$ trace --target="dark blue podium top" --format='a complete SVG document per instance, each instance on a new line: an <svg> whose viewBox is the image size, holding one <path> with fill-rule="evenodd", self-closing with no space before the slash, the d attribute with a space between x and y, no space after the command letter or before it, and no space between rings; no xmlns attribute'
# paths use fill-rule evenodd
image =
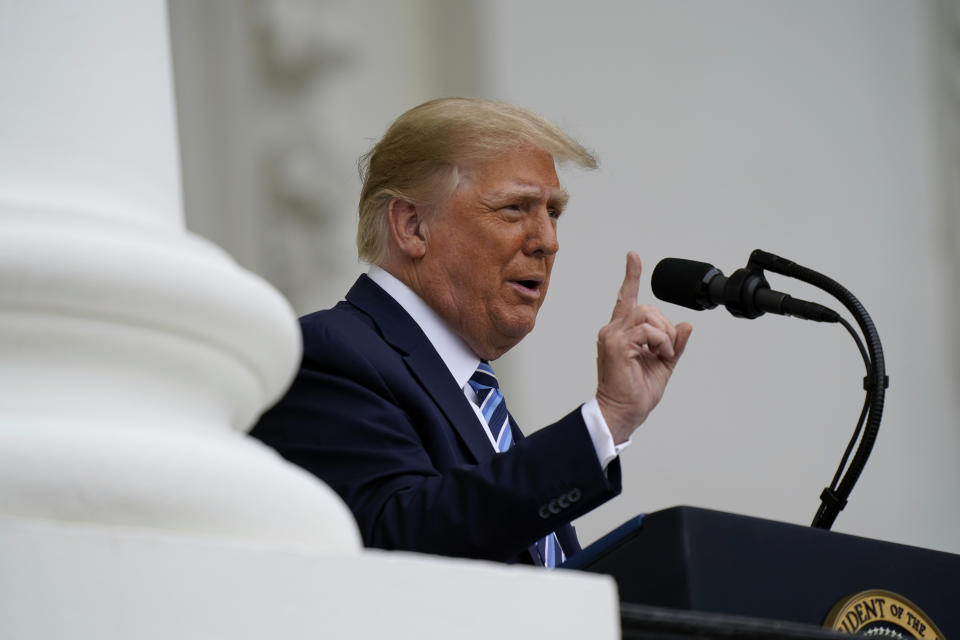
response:
<svg viewBox="0 0 960 640"><path fill-rule="evenodd" d="M872 589L889 590L913 602L931 618L946 638L960 638L960 556L807 527L691 507L677 507L634 518L570 559L563 567L610 574L616 578L622 602L820 624L834 606L848 595Z"/></svg>

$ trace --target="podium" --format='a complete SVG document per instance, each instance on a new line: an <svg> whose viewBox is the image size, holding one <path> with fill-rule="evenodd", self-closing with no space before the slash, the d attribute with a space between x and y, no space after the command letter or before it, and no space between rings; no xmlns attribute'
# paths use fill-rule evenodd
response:
<svg viewBox="0 0 960 640"><path fill-rule="evenodd" d="M691 507L676 507L634 518L570 559L563 567L610 574L617 580L622 603L817 625L821 625L834 606L848 596L868 590L885 590L901 596L924 612L935 625L933 629L902 614L901 628L910 626L914 637L960 639L960 556L807 527ZM871 614L861 608L849 623L853 627Z"/></svg>

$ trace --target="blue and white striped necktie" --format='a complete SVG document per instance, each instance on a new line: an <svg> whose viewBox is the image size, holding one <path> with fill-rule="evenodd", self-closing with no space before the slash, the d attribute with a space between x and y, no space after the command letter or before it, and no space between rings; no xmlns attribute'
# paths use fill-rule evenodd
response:
<svg viewBox="0 0 960 640"><path fill-rule="evenodd" d="M477 395L477 403L487 425L498 452L505 452L512 446L513 440L506 403L498 383L496 376L488 362L481 361L468 383ZM565 555L555 533L551 533L535 543L534 559L547 568L553 568L565 561Z"/></svg>
<svg viewBox="0 0 960 640"><path fill-rule="evenodd" d="M508 450L513 442L506 404L499 386L498 381L488 362L481 361L469 381L470 385L476 393L477 403L486 422L498 452L504 452Z"/></svg>

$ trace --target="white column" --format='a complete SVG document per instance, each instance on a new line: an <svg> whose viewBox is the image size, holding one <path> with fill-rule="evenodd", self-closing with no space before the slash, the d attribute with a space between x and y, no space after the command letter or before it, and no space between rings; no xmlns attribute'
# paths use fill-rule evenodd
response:
<svg viewBox="0 0 960 640"><path fill-rule="evenodd" d="M65 526L129 527L215 536L328 552L351 552L360 548L353 518L331 490L243 434L261 412L285 391L300 355L299 330L286 301L267 284L239 268L219 249L184 232L165 3L110 0L96 2L0 0L0 477L0 524L36 519Z"/></svg>

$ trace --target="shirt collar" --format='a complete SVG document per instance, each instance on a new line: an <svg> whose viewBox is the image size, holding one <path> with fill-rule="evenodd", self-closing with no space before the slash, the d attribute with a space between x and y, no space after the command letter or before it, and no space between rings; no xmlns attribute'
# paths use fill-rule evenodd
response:
<svg viewBox="0 0 960 640"><path fill-rule="evenodd" d="M434 310L404 283L380 267L373 265L367 275L399 304L416 322L433 346L460 387L464 388L476 369L480 359Z"/></svg>

